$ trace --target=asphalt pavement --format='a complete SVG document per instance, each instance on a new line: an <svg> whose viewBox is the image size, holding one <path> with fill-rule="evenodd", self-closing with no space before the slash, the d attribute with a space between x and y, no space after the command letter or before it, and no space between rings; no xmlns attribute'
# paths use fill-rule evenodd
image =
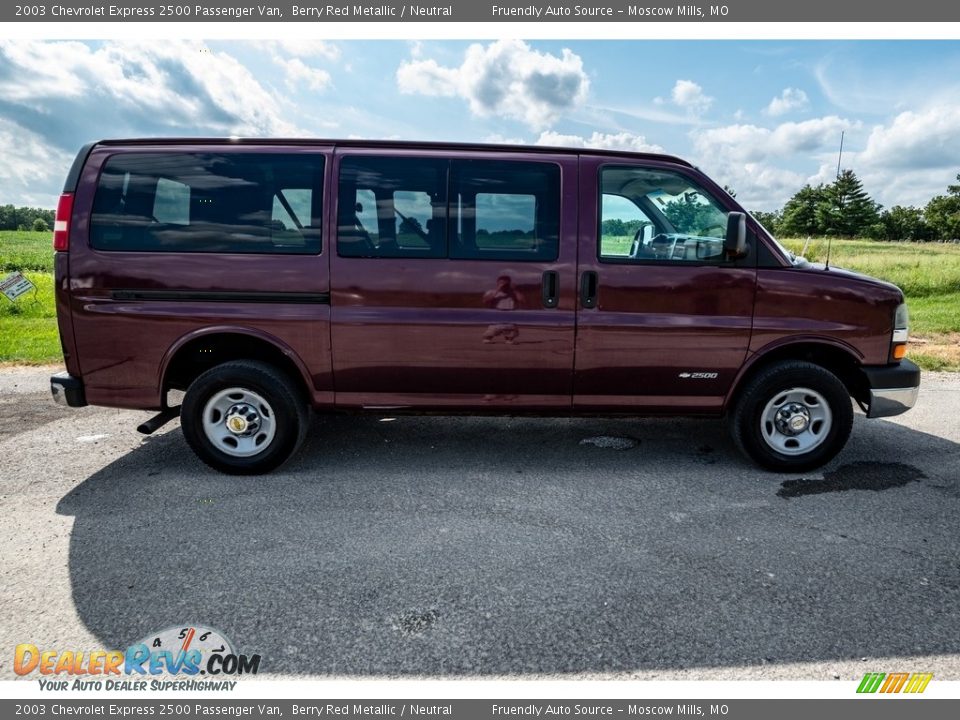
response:
<svg viewBox="0 0 960 720"><path fill-rule="evenodd" d="M319 416L300 454L271 476L238 478L217 474L193 457L175 421L146 439L134 430L149 414L100 408L60 409L48 396L49 369L6 368L0 379L0 678L12 678L12 648L23 641L58 649L118 649L172 625L199 624L219 630L244 652L262 654L261 673L268 677L566 677L859 679L866 670L932 671L941 679L960 679L960 376L926 373L917 408L898 418L871 421L858 414L850 443L839 457L820 471L791 476L763 472L736 453L720 421Z"/></svg>

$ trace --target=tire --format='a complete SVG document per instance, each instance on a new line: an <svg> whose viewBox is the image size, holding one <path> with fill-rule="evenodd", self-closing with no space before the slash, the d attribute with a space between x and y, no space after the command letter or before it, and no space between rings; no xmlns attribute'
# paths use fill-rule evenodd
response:
<svg viewBox="0 0 960 720"><path fill-rule="evenodd" d="M846 387L834 374L820 366L805 361L786 361L765 368L746 385L735 405L729 420L733 440L742 452L762 467L778 472L800 472L820 467L836 456L845 445L852 429L853 415L852 403Z"/></svg>
<svg viewBox="0 0 960 720"><path fill-rule="evenodd" d="M187 389L181 409L181 425L186 441L200 459L209 466L224 473L238 475L252 475L270 472L287 460L302 443L309 425L309 410L306 400L291 379L271 365L255 361L239 360L218 365L201 374Z"/></svg>

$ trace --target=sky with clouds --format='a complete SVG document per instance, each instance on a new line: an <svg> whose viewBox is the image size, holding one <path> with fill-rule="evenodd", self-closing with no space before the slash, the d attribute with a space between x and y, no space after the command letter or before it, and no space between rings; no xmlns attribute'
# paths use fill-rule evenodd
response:
<svg viewBox="0 0 960 720"><path fill-rule="evenodd" d="M73 157L83 142L108 137L222 135L286 137L383 138L551 144L665 152L685 157L737 192L738 199L751 210L774 210L806 183L830 182L835 174L841 132L845 133L842 167L855 170L873 197L885 206L921 204L944 190L960 171L960 41L911 41L393 41L163 42L2 41L0 51L0 202L52 207Z"/></svg>

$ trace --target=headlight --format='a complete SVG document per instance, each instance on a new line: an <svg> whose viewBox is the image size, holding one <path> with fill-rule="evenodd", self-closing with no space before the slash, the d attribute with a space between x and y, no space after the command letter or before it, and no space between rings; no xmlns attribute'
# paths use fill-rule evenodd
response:
<svg viewBox="0 0 960 720"><path fill-rule="evenodd" d="M892 340L893 343L905 343L908 341L909 327L909 315L906 303L902 303L896 308L894 320L894 326Z"/></svg>

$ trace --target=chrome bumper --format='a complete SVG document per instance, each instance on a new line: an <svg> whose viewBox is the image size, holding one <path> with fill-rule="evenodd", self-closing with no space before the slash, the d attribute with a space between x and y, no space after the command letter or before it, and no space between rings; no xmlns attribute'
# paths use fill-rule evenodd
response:
<svg viewBox="0 0 960 720"><path fill-rule="evenodd" d="M907 358L898 362L880 366L863 366L862 370L869 393L865 399L861 394L859 400L868 399L867 418L873 418L894 416L907 411L915 405L918 397L921 380L921 370Z"/></svg>
<svg viewBox="0 0 960 720"><path fill-rule="evenodd" d="M915 405L919 394L919 386L915 387L876 389L870 390L869 408L867 414L868 418L888 417L904 413Z"/></svg>

